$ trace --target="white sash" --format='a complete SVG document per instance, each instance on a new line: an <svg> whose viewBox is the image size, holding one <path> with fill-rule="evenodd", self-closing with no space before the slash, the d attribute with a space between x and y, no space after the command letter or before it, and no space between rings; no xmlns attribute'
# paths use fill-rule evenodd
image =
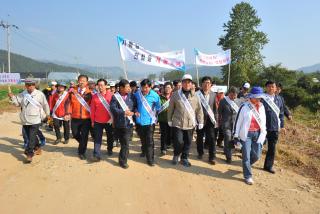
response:
<svg viewBox="0 0 320 214"><path fill-rule="evenodd" d="M145 109L148 113L149 115L152 119L152 123L156 123L157 121L157 119L154 111L152 111L152 109L146 99L143 95L141 91L142 90L138 90L138 93L140 97L142 103Z"/></svg>
<svg viewBox="0 0 320 214"><path fill-rule="evenodd" d="M119 103L121 107L124 112L127 110L129 110L129 109L122 97L117 91L114 95L117 100ZM128 120L129 118L130 124L134 124L132 117L133 116L127 116Z"/></svg>
<svg viewBox="0 0 320 214"><path fill-rule="evenodd" d="M110 123L111 122L113 121L113 117L112 113L110 109L110 106L106 100L100 93L96 93L100 101L103 105L105 109L106 109L109 114L111 118L111 119Z"/></svg>
<svg viewBox="0 0 320 214"><path fill-rule="evenodd" d="M263 98L265 101L275 113L277 115L278 125L279 130L280 128L280 120L279 116L280 114L280 110L279 108L271 98L266 94L263 97Z"/></svg>
<svg viewBox="0 0 320 214"><path fill-rule="evenodd" d="M46 116L41 104L38 101L34 100L30 94L26 92L25 94L24 92L24 95L29 102L35 107L39 109L40 113L40 116L41 120L45 119Z"/></svg>
<svg viewBox="0 0 320 214"><path fill-rule="evenodd" d="M90 107L87 103L83 98L83 97L78 94L79 93L74 93L74 95L75 95L77 99L84 108L90 113L91 113Z"/></svg>
<svg viewBox="0 0 320 214"><path fill-rule="evenodd" d="M158 115L163 111L167 109L169 107L170 99L168 100L163 104L158 112Z"/></svg>
<svg viewBox="0 0 320 214"><path fill-rule="evenodd" d="M205 109L207 112L212 123L215 124L216 122L214 116L214 114L207 101L203 95L200 90L196 92L196 93L199 98L202 105Z"/></svg>
<svg viewBox="0 0 320 214"><path fill-rule="evenodd" d="M261 120L259 112L258 112L254 106L251 106L253 105L249 102L247 102L247 104L250 110L252 111L253 115L257 122L260 128L262 128L262 120Z"/></svg>
<svg viewBox="0 0 320 214"><path fill-rule="evenodd" d="M237 114L239 110L239 109L238 105L232 100L227 96L225 96L225 99L227 102L232 108Z"/></svg>
<svg viewBox="0 0 320 214"><path fill-rule="evenodd" d="M178 92L178 94L184 105L188 112L190 117L191 117L193 124L193 126L196 126L197 125L195 115L195 113L191 105L184 94L183 93L181 89Z"/></svg>
<svg viewBox="0 0 320 214"><path fill-rule="evenodd" d="M58 117L57 117L55 113L55 112L62 102L68 93L65 91L64 92L59 98L56 103L54 107L53 106L52 116L58 119L63 119Z"/></svg>

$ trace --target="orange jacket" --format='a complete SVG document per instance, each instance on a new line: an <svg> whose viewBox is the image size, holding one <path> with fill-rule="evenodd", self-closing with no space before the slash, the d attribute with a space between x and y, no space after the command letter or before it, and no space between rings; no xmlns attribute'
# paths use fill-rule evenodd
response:
<svg viewBox="0 0 320 214"><path fill-rule="evenodd" d="M92 96L91 91L87 88L86 87L85 91L82 96L81 93L78 93L78 88L75 88L74 90L70 92L70 104L69 113L71 114L71 118L80 119L90 119L90 112L87 111L85 107L82 106L82 105L77 99L75 95L75 93L81 94L80 95L80 97L81 95L90 107Z"/></svg>
<svg viewBox="0 0 320 214"><path fill-rule="evenodd" d="M53 113L51 114L56 113L54 114L58 117L64 117L69 112L68 109L70 105L69 102L70 104L69 94L67 94L63 101L60 104L58 108L57 108L55 112L51 112ZM51 102L49 103L50 109L50 111L53 111L53 109L60 96L63 96L56 93L52 95L52 99L50 100Z"/></svg>

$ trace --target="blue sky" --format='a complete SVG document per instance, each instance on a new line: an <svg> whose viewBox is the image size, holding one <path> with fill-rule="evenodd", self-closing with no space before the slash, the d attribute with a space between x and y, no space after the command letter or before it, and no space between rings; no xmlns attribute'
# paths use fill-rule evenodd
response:
<svg viewBox="0 0 320 214"><path fill-rule="evenodd" d="M186 63L190 64L194 62L193 48L197 48L206 53L214 53L222 50L217 45L218 39L223 33L222 25L229 20L229 13L234 5L241 1L225 0L181 0L171 1L167 0L157 1L137 0L133 1L125 0L120 1L86 0L60 0L50 1L30 0L26 1L20 0L1 0L0 19L8 20L12 23L18 25L21 29L12 33L12 51L37 59L43 59L102 66L121 66L120 57L116 40L116 35L120 34L127 38L139 43L147 49L157 52L175 50L185 48L186 54ZM259 16L262 20L261 30L268 34L269 42L262 52L265 57L265 65L280 63L289 68L294 69L304 66L320 63L320 44L319 40L320 30L319 24L320 18L320 1L312 0L301 1L295 0L255 0L250 2L257 11ZM4 50L6 44L4 30L0 30L0 48Z"/></svg>

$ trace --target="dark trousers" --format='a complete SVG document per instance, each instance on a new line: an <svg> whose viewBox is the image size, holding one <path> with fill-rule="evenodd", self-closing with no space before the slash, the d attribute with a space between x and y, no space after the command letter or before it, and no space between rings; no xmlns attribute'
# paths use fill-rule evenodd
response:
<svg viewBox="0 0 320 214"><path fill-rule="evenodd" d="M216 156L216 145L215 130L214 126L211 122L207 122L207 124L201 130L197 130L197 150L198 154L202 156L204 153L204 145L203 138L205 135L205 142L207 146L208 144L209 156L209 160L214 160Z"/></svg>
<svg viewBox="0 0 320 214"><path fill-rule="evenodd" d="M113 140L114 142L113 135L113 129L112 124L106 123L101 123L95 122L94 125L94 147L94 155L98 157L101 157L101 146L102 142L103 132L105 129L107 136L107 149L108 151L112 151L113 147Z"/></svg>
<svg viewBox="0 0 320 214"><path fill-rule="evenodd" d="M223 130L224 136L224 153L226 157L226 159L231 159L232 157L232 147L233 149L234 145L232 145L232 133L231 129L225 129Z"/></svg>
<svg viewBox="0 0 320 214"><path fill-rule="evenodd" d="M194 129L188 130L184 130L174 127L173 126L174 142L173 144L174 148L174 156L179 156L181 153L181 159L188 159L190 147L191 145L193 134Z"/></svg>
<svg viewBox="0 0 320 214"><path fill-rule="evenodd" d="M23 125L22 128L22 134L24 142L24 148L26 148L29 142L29 140L25 129ZM38 129L37 135L39 140L41 141L45 141L45 137L40 129Z"/></svg>
<svg viewBox="0 0 320 214"><path fill-rule="evenodd" d="M71 125L72 132L73 136L78 142L79 143L78 150L78 154L85 154L87 149L88 138L89 132L91 125L91 120L89 119L80 119L72 118Z"/></svg>
<svg viewBox="0 0 320 214"><path fill-rule="evenodd" d="M131 135L133 131L133 129L131 128L118 128L114 131L118 134L121 147L119 155L119 164L122 165L127 163L127 159L129 154L129 144Z"/></svg>
<svg viewBox="0 0 320 214"><path fill-rule="evenodd" d="M171 143L172 135L171 131L171 127L169 126L167 122L159 122L160 128L160 134L161 146L161 150L163 151L167 150L167 145L168 147Z"/></svg>
<svg viewBox="0 0 320 214"><path fill-rule="evenodd" d="M147 161L149 162L153 162L154 160L154 139L153 141L154 129L155 125L153 124L151 125L147 125L141 126L139 127L140 137L142 145L141 150L142 148L142 153L146 154Z"/></svg>
<svg viewBox="0 0 320 214"><path fill-rule="evenodd" d="M37 124L33 125L23 125L23 129L25 130L27 137L28 141L29 140L28 144L26 148L26 154L32 156L33 156L34 152L35 149L40 147L39 141L37 135L37 134L39 130L40 124Z"/></svg>
<svg viewBox="0 0 320 214"><path fill-rule="evenodd" d="M277 140L278 142L279 132L277 131L268 131L267 134L266 139L267 137L268 149L266 154L266 158L264 164L264 168L267 169L271 169L273 167L275 156L276 148Z"/></svg>
<svg viewBox="0 0 320 214"><path fill-rule="evenodd" d="M221 126L217 128L215 128L215 135L217 143L217 145L222 145L222 142L224 139L223 129L221 127Z"/></svg>
<svg viewBox="0 0 320 214"><path fill-rule="evenodd" d="M70 131L69 121L60 120L55 118L53 118L54 129L56 134L56 138L59 139L61 139L62 138L60 130L60 128L63 124L64 135L64 139L69 141Z"/></svg>

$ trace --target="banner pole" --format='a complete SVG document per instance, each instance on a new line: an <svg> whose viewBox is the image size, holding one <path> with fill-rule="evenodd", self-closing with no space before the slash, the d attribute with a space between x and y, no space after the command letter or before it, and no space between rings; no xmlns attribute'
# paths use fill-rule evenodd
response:
<svg viewBox="0 0 320 214"><path fill-rule="evenodd" d="M230 70L231 60L228 66L228 90L230 86Z"/></svg>
<svg viewBox="0 0 320 214"><path fill-rule="evenodd" d="M123 68L126 80L128 80L127 71L125 62L122 58Z"/></svg>
<svg viewBox="0 0 320 214"><path fill-rule="evenodd" d="M195 63L196 69L197 81L198 87L200 87L199 82L199 73L196 59L196 54L195 56Z"/></svg>

